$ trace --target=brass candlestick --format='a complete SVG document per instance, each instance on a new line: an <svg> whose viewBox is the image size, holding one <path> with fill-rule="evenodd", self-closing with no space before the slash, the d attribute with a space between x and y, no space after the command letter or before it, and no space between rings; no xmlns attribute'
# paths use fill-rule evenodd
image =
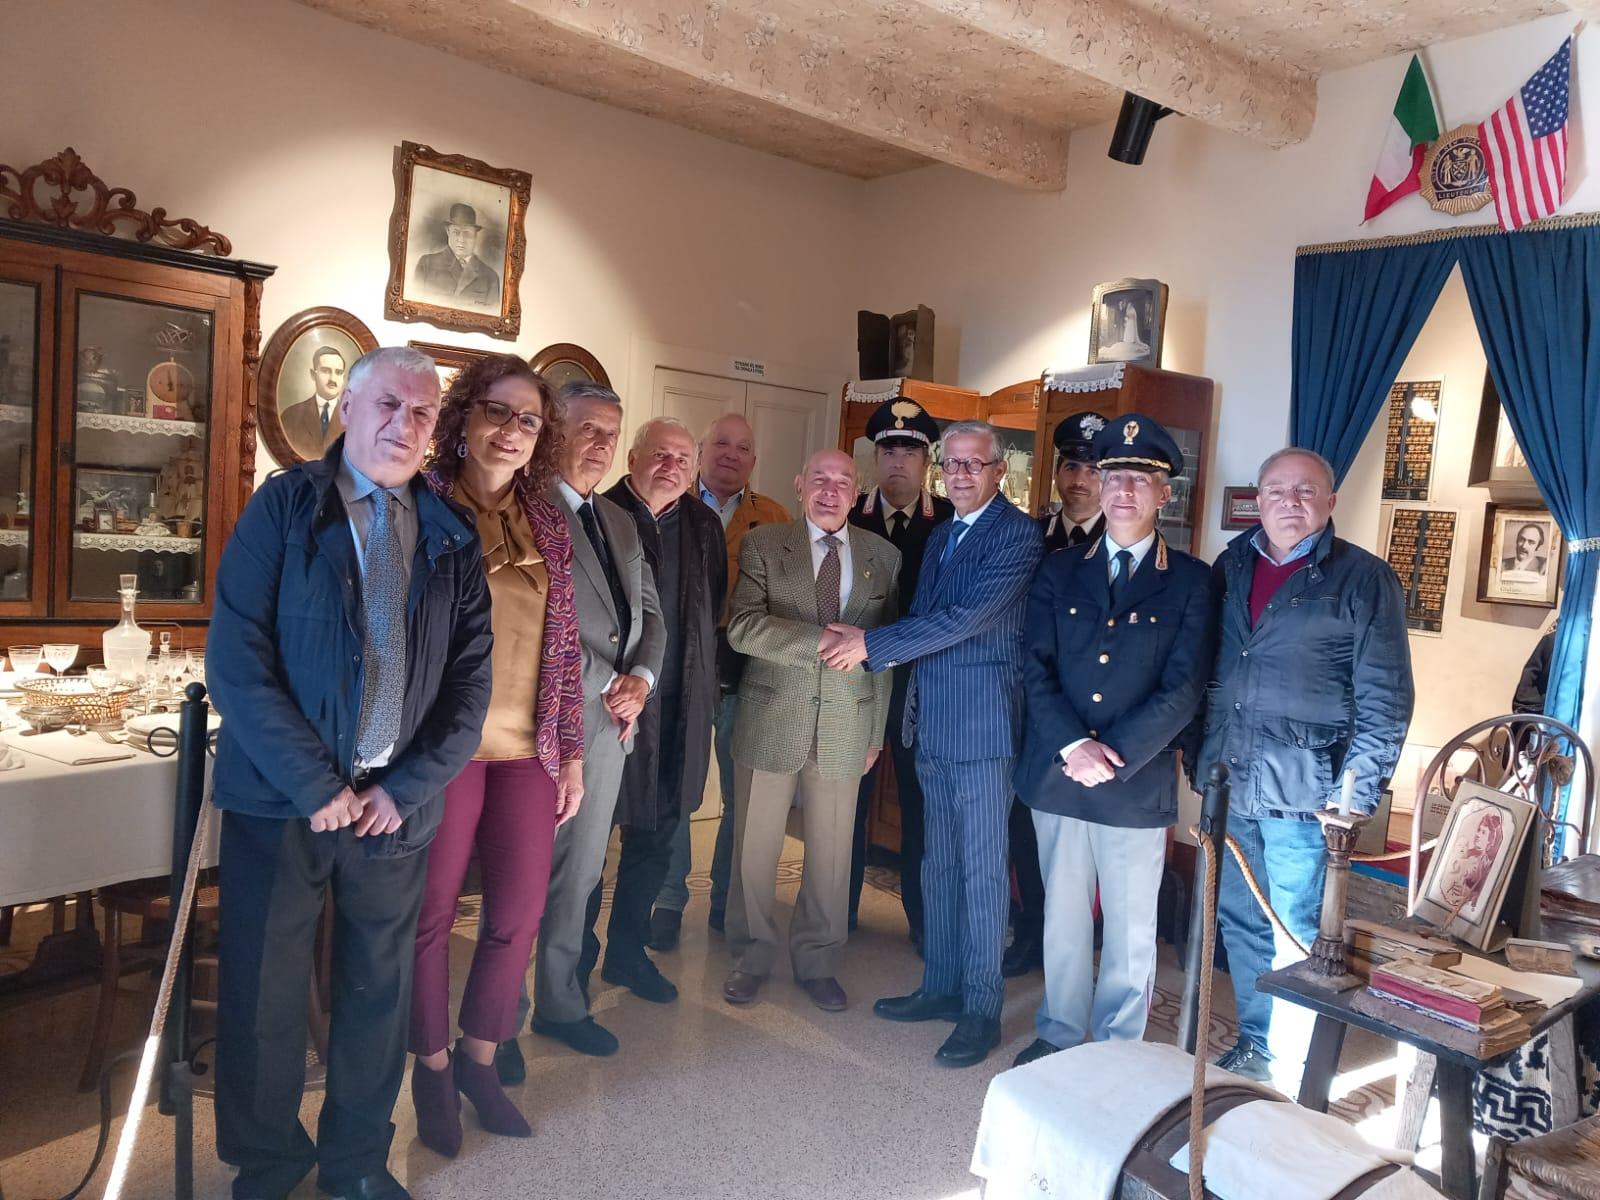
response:
<svg viewBox="0 0 1600 1200"><path fill-rule="evenodd" d="M1339 809L1327 808L1315 814L1322 827L1328 857L1318 933L1308 958L1292 969L1297 976L1323 989L1338 992L1358 986L1364 981L1349 971L1344 931L1348 897L1350 857L1370 816L1352 812L1344 815Z"/></svg>

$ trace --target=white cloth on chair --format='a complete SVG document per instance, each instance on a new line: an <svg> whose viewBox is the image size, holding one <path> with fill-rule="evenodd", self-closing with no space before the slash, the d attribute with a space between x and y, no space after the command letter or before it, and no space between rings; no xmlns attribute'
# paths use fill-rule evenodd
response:
<svg viewBox="0 0 1600 1200"><path fill-rule="evenodd" d="M1251 1200L1268 1195L1274 1200L1327 1200L1363 1175L1391 1162L1410 1163L1410 1154L1369 1144L1355 1128L1336 1117L1291 1104L1255 1100L1231 1109L1205 1130L1203 1173L1206 1187L1222 1200ZM1182 1173L1188 1173L1189 1149L1187 1143L1170 1158L1171 1165ZM1426 1189L1418 1195L1434 1195Z"/></svg>
<svg viewBox="0 0 1600 1200"><path fill-rule="evenodd" d="M1114 1193L1123 1164L1142 1136L1159 1116L1191 1094L1193 1058L1171 1045L1142 1041L1087 1042L995 1076L986 1096L970 1170L986 1181L985 1200L1037 1200L1041 1196L1070 1196L1078 1200L1108 1200ZM1247 1080L1213 1066L1207 1066L1207 1085L1253 1086ZM1263 1085L1258 1085L1264 1097L1276 1095Z"/></svg>

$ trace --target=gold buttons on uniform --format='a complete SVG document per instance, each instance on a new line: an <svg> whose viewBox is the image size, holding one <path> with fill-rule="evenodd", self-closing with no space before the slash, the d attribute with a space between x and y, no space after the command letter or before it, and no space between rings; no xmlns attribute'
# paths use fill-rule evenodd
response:
<svg viewBox="0 0 1600 1200"><path fill-rule="evenodd" d="M1077 607L1069 607L1069 615L1075 615L1077 612Z"/></svg>
<svg viewBox="0 0 1600 1200"><path fill-rule="evenodd" d="M608 636L611 643L616 643L618 640L618 635L614 633Z"/></svg>
<svg viewBox="0 0 1600 1200"><path fill-rule="evenodd" d="M1098 738L1098 731L1092 729L1088 731L1089 737L1094 738Z"/></svg>
<svg viewBox="0 0 1600 1200"><path fill-rule="evenodd" d="M1096 691L1091 698L1093 702L1098 703L1103 702L1103 695Z"/></svg>
<svg viewBox="0 0 1600 1200"><path fill-rule="evenodd" d="M1102 653L1099 657L1098 661L1102 664L1105 664L1109 662L1109 655Z"/></svg>
<svg viewBox="0 0 1600 1200"><path fill-rule="evenodd" d="M1158 618L1152 615L1149 619L1150 623L1156 623Z"/></svg>
<svg viewBox="0 0 1600 1200"><path fill-rule="evenodd" d="M1106 622L1108 627L1115 627L1115 619L1110 619Z"/></svg>

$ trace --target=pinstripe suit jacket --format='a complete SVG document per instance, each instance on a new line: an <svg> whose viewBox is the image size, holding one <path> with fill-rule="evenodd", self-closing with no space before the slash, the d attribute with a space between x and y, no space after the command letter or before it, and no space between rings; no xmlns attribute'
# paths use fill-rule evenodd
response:
<svg viewBox="0 0 1600 1200"><path fill-rule="evenodd" d="M930 536L915 597L907 617L866 634L869 668L877 672L914 660L901 736L907 746L915 739L919 753L956 762L1015 756L1023 733L1022 694L1023 634L1026 596L1043 551L1039 524L997 495L945 561L941 561L955 522L946 520Z"/></svg>
<svg viewBox="0 0 1600 1200"><path fill-rule="evenodd" d="M881 746L892 684L890 675L862 670L836 671L823 665L817 653L821 635L812 552L804 519L792 523L759 526L746 533L740 552L740 574L733 596L728 635L733 650L748 657L739 688L738 717L734 726L733 758L740 765L779 774L799 773L816 744L819 773L828 778L859 778L870 747ZM871 629L899 613L897 583L900 554L889 542L869 531L846 525L852 559L852 589L840 620Z"/></svg>

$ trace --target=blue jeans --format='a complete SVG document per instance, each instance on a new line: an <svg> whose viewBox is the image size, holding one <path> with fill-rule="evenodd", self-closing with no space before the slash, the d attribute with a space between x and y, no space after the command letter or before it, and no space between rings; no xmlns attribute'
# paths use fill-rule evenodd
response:
<svg viewBox="0 0 1600 1200"><path fill-rule="evenodd" d="M737 703L737 693L730 693L723 696L714 715L714 750L717 763L722 808L711 870L711 908L715 913L725 909L733 856L734 766L732 759L733 722ZM681 913L686 909L689 898L687 878L692 866L690 821L686 813L674 833L671 858L665 879L655 901L655 906Z"/></svg>
<svg viewBox="0 0 1600 1200"><path fill-rule="evenodd" d="M1272 998L1255 990L1258 976L1294 963L1303 957L1290 942L1278 940L1270 921L1260 909L1231 853L1224 853L1218 910L1219 930L1227 952L1241 1035L1296 1072L1303 1063L1308 1044L1312 1013L1293 1004L1274 1006ZM1326 865L1325 842L1318 822L1281 817L1246 818L1230 816L1226 831L1237 840L1273 908L1288 929L1309 949L1317 934Z"/></svg>

